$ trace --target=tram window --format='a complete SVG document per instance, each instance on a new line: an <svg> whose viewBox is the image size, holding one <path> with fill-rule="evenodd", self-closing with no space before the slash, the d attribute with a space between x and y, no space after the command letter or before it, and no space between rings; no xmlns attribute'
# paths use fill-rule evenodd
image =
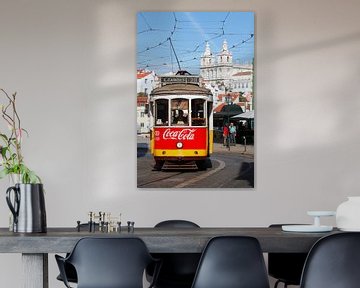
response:
<svg viewBox="0 0 360 288"><path fill-rule="evenodd" d="M191 112L192 120L192 126L206 126L206 118L204 112L204 107L205 100L201 99L194 99L191 101L191 105L192 113Z"/></svg>
<svg viewBox="0 0 360 288"><path fill-rule="evenodd" d="M187 99L172 99L171 102L171 113L172 125L177 126L187 126L189 123L188 116L189 118L189 104Z"/></svg>
<svg viewBox="0 0 360 288"><path fill-rule="evenodd" d="M155 125L160 126L164 126L168 125L168 100L166 99L160 99L155 101Z"/></svg>

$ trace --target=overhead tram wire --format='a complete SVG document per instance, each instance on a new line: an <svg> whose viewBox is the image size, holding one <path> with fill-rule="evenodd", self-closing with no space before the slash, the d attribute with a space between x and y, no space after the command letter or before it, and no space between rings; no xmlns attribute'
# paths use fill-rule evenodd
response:
<svg viewBox="0 0 360 288"><path fill-rule="evenodd" d="M139 13L139 14L142 18L148 29L143 30L139 32L136 33L139 34L140 34L148 32L162 31L164 32L169 30L155 28L151 27L151 26L148 22L144 15L142 14L144 13Z"/></svg>
<svg viewBox="0 0 360 288"><path fill-rule="evenodd" d="M179 60L179 59L176 52L172 42L171 37L169 37L168 40L170 44L170 46L174 54L180 71L181 69L182 71L180 63L184 63L202 59L201 58L201 56L189 58L190 59ZM254 34L250 34L250 36L246 39L232 46L231 47L230 49L236 48L246 43L252 39L253 39ZM147 68L152 67L158 67L171 66L172 68L172 64L167 63L162 63L164 64L147 64L146 66ZM183 52L185 53L181 53L180 55L187 55L190 53ZM211 39L220 37L223 35L219 35L216 37L211 38ZM251 69L243 68L247 70L253 70ZM166 58L164 57L158 57L161 58ZM197 51L193 51L191 52L195 52ZM143 62L145 65L144 61ZM172 63L172 59L171 62Z"/></svg>
<svg viewBox="0 0 360 288"><path fill-rule="evenodd" d="M159 44L148 47L145 49L136 53L140 54L143 53L163 45L173 36L176 31L182 29L178 27L177 24L179 21L176 16L175 12L173 12L174 20L174 25L172 30L170 33L170 37L163 41L159 42ZM144 20L149 29L147 30L141 31L137 33L140 34L147 32L154 31L167 31L169 30L156 29L152 28L142 13L140 13L140 14ZM223 25L221 28L222 32L222 33L215 34L215 36L210 38L203 42L209 41L220 37L225 34L224 33L224 29L223 28L226 20L230 13L231 12L228 12L224 20L219 22L221 23L222 21ZM202 43L198 45L197 45L195 49L197 50ZM218 22L220 21L215 21Z"/></svg>
<svg viewBox="0 0 360 288"><path fill-rule="evenodd" d="M254 37L254 34L250 34L250 37L244 40L243 40L240 42L232 46L231 49L234 48L235 48L243 44L244 44L249 41Z"/></svg>
<svg viewBox="0 0 360 288"><path fill-rule="evenodd" d="M140 57L140 54L146 57L139 62L138 61L138 65L146 65L146 67L173 67L172 53L167 57L164 56L160 57L150 57L150 55L146 53L151 50L159 48L165 45L169 41L170 50L172 50L176 59L179 68L181 71L181 64L188 62L192 62L201 58L199 49L207 42L229 35L230 36L239 35L251 35L247 38L231 46L229 45L230 50L238 50L239 46L241 46L253 39L254 34L235 33L226 33L227 29L226 23L231 13L229 11L226 15L221 21L201 21L204 23L216 22L220 25L216 28L208 26L202 27L206 30L212 29L210 30L218 29L219 33L211 32L206 33L209 37L211 34L215 36L209 38L205 40L200 43L194 43L195 45L192 51L190 47L184 50L180 49L181 53L176 53L174 45L174 42L178 42L177 37L181 35L181 30L189 30L190 28L186 26L184 28L177 24L181 23L192 22L178 19L176 14L177 13L173 12L174 23L171 30L160 29L156 29L150 25L144 15L140 13L142 18L145 22L146 27L148 28L148 31L144 31L138 32L138 34L145 33L149 33L157 31L170 31L170 35L165 39L157 44L155 44L137 52ZM186 55L190 56L191 54L195 54L194 56L187 59L179 60L178 56L187 54ZM162 63L149 63L157 59L159 60L161 59L166 60ZM169 62L166 61L167 58Z"/></svg>
<svg viewBox="0 0 360 288"><path fill-rule="evenodd" d="M173 12L174 20L174 25L172 31L170 33L170 37L166 38L166 39L160 42L156 45L151 46L141 51L137 52L139 54L149 51L153 49L161 46L165 44L175 32L176 30L177 23L177 19L175 13L176 12ZM159 31L162 29L157 29L155 30ZM152 29L151 31L154 31L155 29L150 28ZM151 32L150 31L146 31L149 32ZM169 30L164 30L167 31ZM147 23L146 21L145 23Z"/></svg>
<svg viewBox="0 0 360 288"><path fill-rule="evenodd" d="M143 19L147 27L151 30L152 28L145 17L143 13L140 13L140 15Z"/></svg>
<svg viewBox="0 0 360 288"><path fill-rule="evenodd" d="M222 34L223 36L225 34L225 30L224 29L225 23L230 13L231 12L228 12L224 20L220 22L222 22L222 28L221 26Z"/></svg>

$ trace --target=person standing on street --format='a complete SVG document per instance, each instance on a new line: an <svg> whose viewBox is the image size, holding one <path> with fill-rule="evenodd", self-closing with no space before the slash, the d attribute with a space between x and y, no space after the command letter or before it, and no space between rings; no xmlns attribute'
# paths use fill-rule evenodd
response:
<svg viewBox="0 0 360 288"><path fill-rule="evenodd" d="M234 143L232 144L236 145L236 126L232 123L230 123L229 131L230 135L230 144Z"/></svg>
<svg viewBox="0 0 360 288"><path fill-rule="evenodd" d="M227 123L225 123L225 125L223 127L223 139L224 143L223 145L228 147L229 145L229 128Z"/></svg>

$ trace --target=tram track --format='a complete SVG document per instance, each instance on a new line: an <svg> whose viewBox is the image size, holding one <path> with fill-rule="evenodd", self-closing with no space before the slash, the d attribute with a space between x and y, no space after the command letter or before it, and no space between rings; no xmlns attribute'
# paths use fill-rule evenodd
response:
<svg viewBox="0 0 360 288"><path fill-rule="evenodd" d="M212 169L203 174L198 175L198 176L181 183L173 187L176 188L183 188L194 183L206 178L215 173L225 168L225 166L226 166L224 161L216 159L213 159L213 161L217 161L219 164L218 168Z"/></svg>
<svg viewBox="0 0 360 288"><path fill-rule="evenodd" d="M182 172L175 172L177 173L171 172L161 172L164 173L172 173L172 174L165 177L160 177L143 183L139 184L138 183L138 188L145 187L148 185L162 181L167 180L180 175L186 173L185 171L180 171Z"/></svg>
<svg viewBox="0 0 360 288"><path fill-rule="evenodd" d="M187 170L176 172L166 172L162 171L157 174L157 178L138 184L138 188L147 188L145 187L152 188L150 187L147 186L157 183L157 187L161 187L166 188L160 184L163 183L172 179L176 182L173 186L167 188L186 188L188 186L206 178L216 173L225 168L225 162L221 160L217 159L211 159L214 161L218 162L218 166L217 164L215 169L209 169L206 171L197 171L197 174L193 176L188 176L190 171L191 170ZM182 175L187 176L187 177L180 179L175 179ZM172 175L163 175L170 173Z"/></svg>

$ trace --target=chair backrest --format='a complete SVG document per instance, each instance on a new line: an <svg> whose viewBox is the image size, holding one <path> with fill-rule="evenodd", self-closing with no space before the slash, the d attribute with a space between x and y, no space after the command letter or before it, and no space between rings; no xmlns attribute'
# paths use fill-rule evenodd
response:
<svg viewBox="0 0 360 288"><path fill-rule="evenodd" d="M360 287L360 232L348 232L329 235L322 238L316 242L310 251L307 260L306 260L300 287L305 288L356 288Z"/></svg>
<svg viewBox="0 0 360 288"><path fill-rule="evenodd" d="M154 227L157 228L200 228L200 226L193 222L186 220L166 220L156 224Z"/></svg>
<svg viewBox="0 0 360 288"><path fill-rule="evenodd" d="M288 285L299 285L300 283L301 276L304 265L307 255L307 253L268 253L268 274L273 277L280 280ZM281 228L282 225L290 225L288 224L272 224L268 227L273 228Z"/></svg>
<svg viewBox="0 0 360 288"><path fill-rule="evenodd" d="M203 252L195 277L192 288L269 288L269 283L266 268L261 248L257 239L252 237L244 236L220 236L211 239L208 243Z"/></svg>
<svg viewBox="0 0 360 288"><path fill-rule="evenodd" d="M86 287L117 288L143 288L143 274L145 269L153 260L144 242L138 238L82 238L77 243L67 260L70 263L75 267L78 279L78 288Z"/></svg>
<svg viewBox="0 0 360 288"><path fill-rule="evenodd" d="M196 271L201 255L200 253L159 253L154 256L155 257L162 260L162 266L159 274L157 280L156 287L190 287L193 281ZM200 228L200 226L193 222L186 220L168 220L157 223L154 228L169 228L173 229L180 228ZM147 274L152 275L152 271L149 269Z"/></svg>

